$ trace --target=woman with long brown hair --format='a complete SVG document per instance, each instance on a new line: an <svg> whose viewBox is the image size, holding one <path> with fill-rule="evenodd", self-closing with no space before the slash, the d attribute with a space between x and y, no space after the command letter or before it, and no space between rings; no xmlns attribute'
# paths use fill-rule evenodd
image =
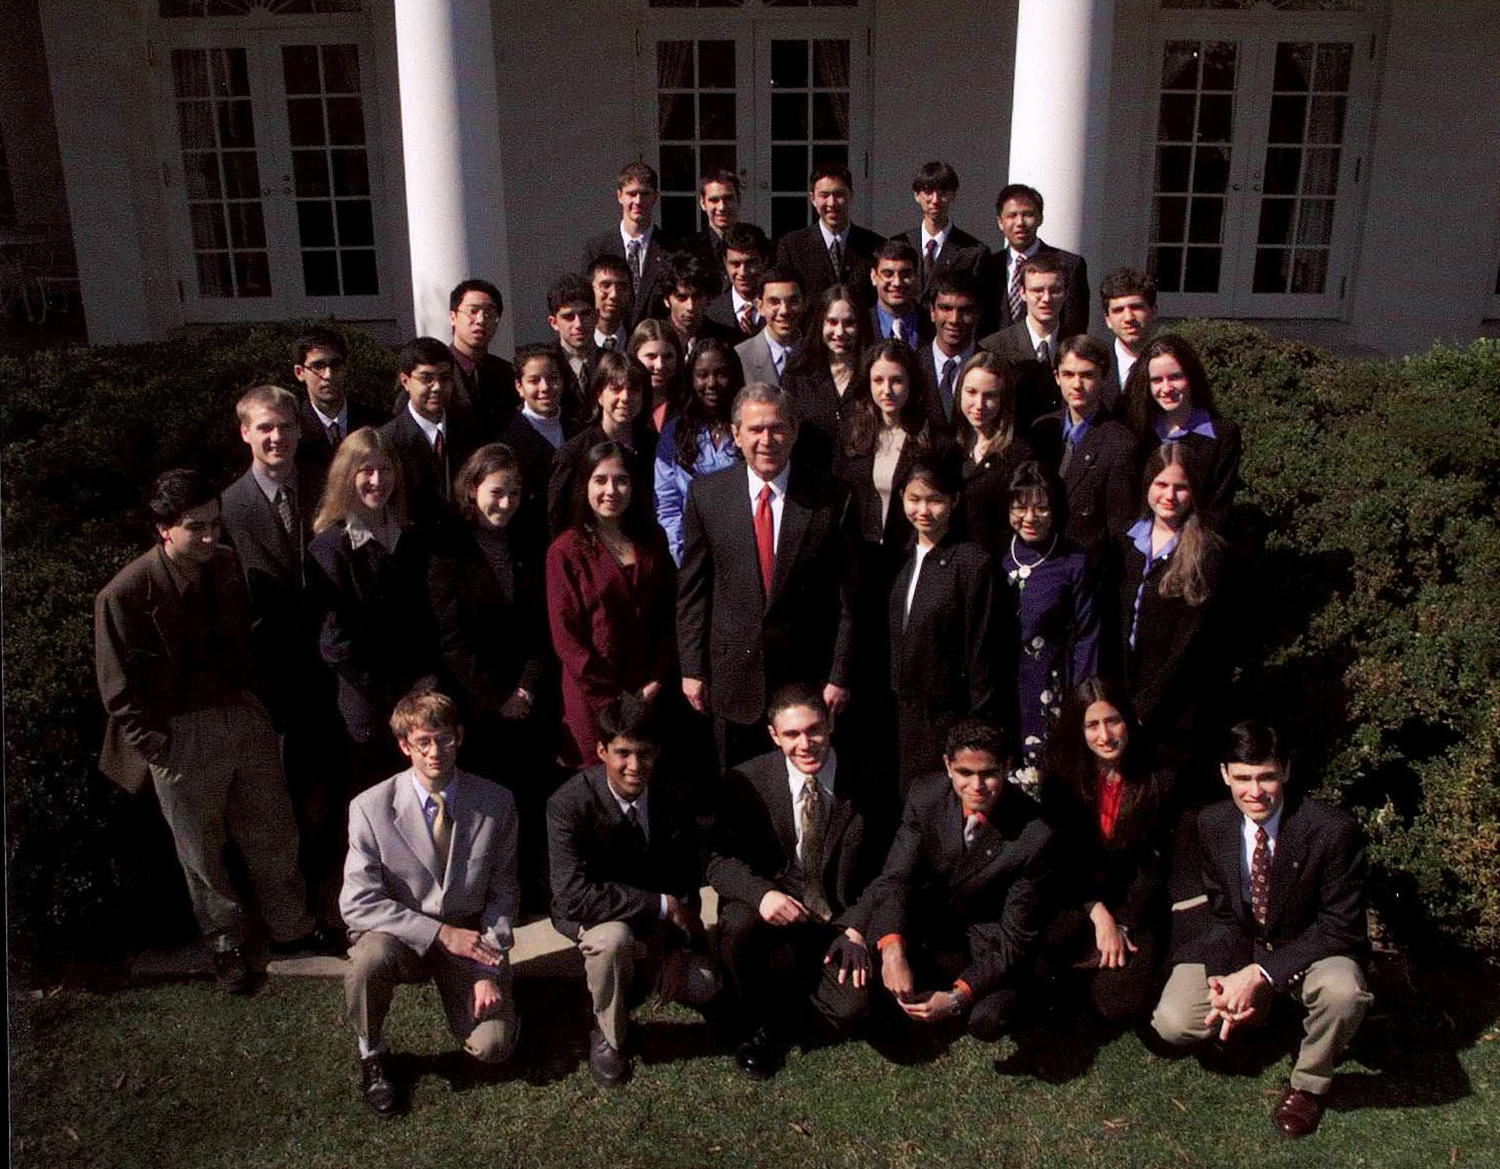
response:
<svg viewBox="0 0 1500 1169"><path fill-rule="evenodd" d="M963 455L964 492L960 519L966 536L997 560L1009 538L1008 497L1010 481L1019 464L1036 458L1031 445L1016 432L1016 374L1007 359L982 350L967 361L959 372L955 394L954 436Z"/></svg>
<svg viewBox="0 0 1500 1169"><path fill-rule="evenodd" d="M861 355L867 351L873 336L868 313L862 310L853 292L846 285L836 284L826 289L806 314L802 337L784 372L782 383L795 400L799 415L798 458L813 458L821 467L832 467L846 438L847 423L853 406L859 401L857 374Z"/></svg>

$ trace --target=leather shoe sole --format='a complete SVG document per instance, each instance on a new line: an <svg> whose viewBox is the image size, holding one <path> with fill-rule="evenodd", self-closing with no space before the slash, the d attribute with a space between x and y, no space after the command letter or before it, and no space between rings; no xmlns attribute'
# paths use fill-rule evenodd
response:
<svg viewBox="0 0 1500 1169"><path fill-rule="evenodd" d="M1281 1133L1290 1138L1300 1138L1311 1134L1317 1130L1324 1110L1323 1098L1315 1094L1289 1087L1284 1092L1273 1115L1274 1124Z"/></svg>

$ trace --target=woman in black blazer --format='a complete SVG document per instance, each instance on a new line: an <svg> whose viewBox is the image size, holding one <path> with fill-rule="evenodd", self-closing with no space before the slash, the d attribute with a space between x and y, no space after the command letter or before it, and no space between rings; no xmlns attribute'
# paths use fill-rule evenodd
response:
<svg viewBox="0 0 1500 1169"><path fill-rule="evenodd" d="M890 589L888 611L891 650L890 681L896 712L900 792L903 802L913 779L941 768L944 735L952 724L967 716L992 718L998 708L993 688L997 675L993 634L994 583L991 559L976 544L962 539L951 523L961 488L959 456L953 452L917 455L905 483L901 505L917 536Z"/></svg>
<svg viewBox="0 0 1500 1169"><path fill-rule="evenodd" d="M1147 461L1144 479L1145 516L1115 541L1118 606L1116 661L1130 687L1143 734L1159 765L1182 767L1193 757L1202 728L1213 726L1213 714L1223 696L1229 664L1221 648L1221 598L1225 545L1203 522L1196 510L1197 486L1187 449L1180 443L1166 443L1157 448Z"/></svg>
<svg viewBox="0 0 1500 1169"><path fill-rule="evenodd" d="M372 427L358 429L343 440L330 467L309 550L309 591L321 613L320 653L337 678L338 703L352 747L353 780L360 790L400 769L403 763L386 724L396 701L436 666L436 635L425 591L427 551L425 541L407 522L405 497L398 463L388 440Z"/></svg>
<svg viewBox="0 0 1500 1169"><path fill-rule="evenodd" d="M1043 937L1048 964L1062 979L1077 975L1092 1011L1108 1024L1126 1026L1144 1019L1154 1000L1156 970L1168 917L1166 885L1175 812L1166 775L1151 770L1141 751L1129 695L1122 684L1091 677L1080 684L1066 700L1049 751L1040 793L1044 810L1056 834L1057 856L1067 858L1052 889L1054 916Z"/></svg>
<svg viewBox="0 0 1500 1169"><path fill-rule="evenodd" d="M1016 374L1008 360L982 349L966 362L959 374L955 394L955 438L964 457L962 468L964 488L959 517L963 533L994 558L999 556L1010 540L1009 491L1012 476L1021 464L1036 458L1031 445L1016 433Z"/></svg>
<svg viewBox="0 0 1500 1169"><path fill-rule="evenodd" d="M851 290L841 283L827 288L807 314L802 337L782 376L782 385L795 401L800 421L795 453L797 460L809 460L821 469L831 468L846 440L850 410L858 400L857 367L872 338L869 314L861 310Z"/></svg>
<svg viewBox="0 0 1500 1169"><path fill-rule="evenodd" d="M1205 523L1219 531L1239 485L1242 439L1239 426L1218 414L1201 360L1190 343L1179 335L1163 334L1152 341L1133 366L1123 391L1123 417L1139 441L1142 461L1162 443L1180 443L1187 452L1197 490L1196 510Z"/></svg>

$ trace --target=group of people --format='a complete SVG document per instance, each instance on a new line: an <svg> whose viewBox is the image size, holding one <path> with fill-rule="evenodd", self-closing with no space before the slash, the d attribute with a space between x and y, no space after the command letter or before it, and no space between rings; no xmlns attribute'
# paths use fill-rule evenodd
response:
<svg viewBox="0 0 1500 1169"><path fill-rule="evenodd" d="M451 292L451 339L417 338L400 349L396 399L385 412L350 400L346 338L317 327L295 341L291 371L304 393L258 384L236 404L251 467L223 491L192 470L163 473L147 501L158 542L105 586L96 603L97 674L108 720L101 770L133 791L154 783L222 986L252 989L251 928L223 855L235 843L275 952L349 952L347 1017L358 1034L364 1101L382 1117L397 1109L380 1030L396 984L431 978L476 1070L508 1060L518 1033L507 955L522 907L544 913L582 952L595 1019L590 1071L611 1087L630 1074L629 1010L648 988L729 1019L737 1067L766 1079L799 1034L950 1025L993 1039L1046 998L1077 1001L1114 1026L1145 1025L1167 1046L1228 1042L1288 995L1308 1008L1307 1036L1274 1121L1289 1136L1314 1131L1336 1062L1371 1001L1364 979L1363 857L1351 819L1288 788L1288 749L1271 725L1227 719L1240 430L1217 412L1202 361L1185 338L1155 332L1155 285L1132 268L1107 273L1098 294L1111 345L1092 338L1085 260L1041 242L1042 195L1018 184L999 192L997 252L950 222L959 179L945 163L926 164L912 180L921 226L887 240L849 221L853 179L842 166L815 167L808 185L815 222L776 242L738 218L738 177L716 171L699 188L706 230L680 243L655 230L656 174L635 162L617 176L620 219L548 293L550 340L490 354L504 305L497 287L471 278ZM719 894L712 948L697 903L705 879Z"/></svg>

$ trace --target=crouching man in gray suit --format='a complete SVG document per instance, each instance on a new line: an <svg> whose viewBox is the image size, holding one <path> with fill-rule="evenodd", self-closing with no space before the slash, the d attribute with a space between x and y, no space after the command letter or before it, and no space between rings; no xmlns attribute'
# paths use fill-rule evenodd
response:
<svg viewBox="0 0 1500 1169"><path fill-rule="evenodd" d="M359 1037L364 1101L381 1118L394 1114L398 1102L386 1068L382 1028L396 984L434 981L451 1028L470 1059L486 1066L504 1063L513 1052L518 1032L508 959L517 904L517 822L513 799L503 787L456 769L456 754L463 737L456 706L446 695L418 688L396 703L390 727L412 766L360 794L350 805L349 845L339 906L352 940L345 983L347 1016Z"/></svg>

